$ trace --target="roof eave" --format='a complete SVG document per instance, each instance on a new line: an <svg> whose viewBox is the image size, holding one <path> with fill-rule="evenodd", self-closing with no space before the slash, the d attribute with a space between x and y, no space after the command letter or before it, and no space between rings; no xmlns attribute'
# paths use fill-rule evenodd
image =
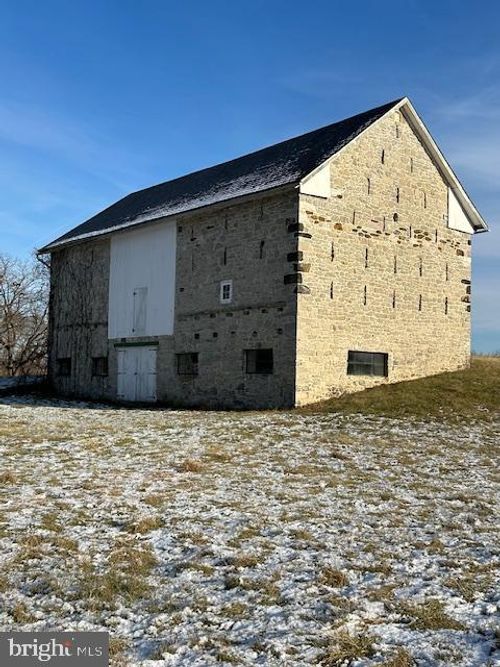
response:
<svg viewBox="0 0 500 667"><path fill-rule="evenodd" d="M150 219L144 220L139 219L126 222L109 228L72 237L59 242L57 241L47 244L36 251L39 255L49 254L62 248L92 240L105 237L142 226L153 224L170 219L181 219L194 213L201 213L209 209L215 210L229 206L237 205L241 202L258 198L264 195L273 194L296 188L300 181L297 179L291 182L226 199L206 205L203 205L179 212L158 216Z"/></svg>

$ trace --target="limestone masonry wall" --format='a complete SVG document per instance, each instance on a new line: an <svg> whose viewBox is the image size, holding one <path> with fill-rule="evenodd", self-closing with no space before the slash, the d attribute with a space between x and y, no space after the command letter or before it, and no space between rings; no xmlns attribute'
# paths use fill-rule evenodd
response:
<svg viewBox="0 0 500 667"><path fill-rule="evenodd" d="M279 407L295 405L295 312L296 298L293 285L286 284L284 277L291 269L287 255L296 249L297 239L287 229L296 222L298 199L294 189L212 211L180 217L177 224L175 325L173 336L160 336L107 341L110 240L84 242L54 253L52 257L51 335L50 370L55 388L61 393L100 398L115 398L117 390L117 345L130 342L157 343L157 399L175 404L223 407ZM273 348L274 372L268 375L247 374L244 364L244 349ZM199 371L197 376L178 375L176 353L198 352ZM108 377L91 377L92 357L103 355L109 358ZM219 292L221 280L233 280L233 299L231 304L220 304ZM57 358L72 358L71 376L65 377L57 374Z"/></svg>
<svg viewBox="0 0 500 667"><path fill-rule="evenodd" d="M298 249L302 261L297 311L297 358L296 403L300 405L385 382L396 382L463 367L470 362L470 235L447 228L447 186L410 126L397 110L383 118L338 154L330 164L332 196L327 199L300 194L299 223L301 227ZM348 350L388 353L388 378L346 375Z"/></svg>
<svg viewBox="0 0 500 667"><path fill-rule="evenodd" d="M110 242L106 239L71 246L52 254L49 332L49 378L58 392L65 395L79 395L94 398L113 398L109 378L104 376L92 376L91 357L106 357L108 353L108 299ZM67 376L60 375L57 371L57 359L71 358L71 373Z"/></svg>

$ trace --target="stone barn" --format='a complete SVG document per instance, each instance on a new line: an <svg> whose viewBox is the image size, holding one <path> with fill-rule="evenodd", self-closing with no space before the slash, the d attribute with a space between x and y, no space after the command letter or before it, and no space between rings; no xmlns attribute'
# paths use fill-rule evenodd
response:
<svg viewBox="0 0 500 667"><path fill-rule="evenodd" d="M59 394L91 398L230 408L263 408L298 406L383 383L391 383L467 367L470 356L471 280L471 245L473 235L488 228L408 99L404 98L222 164L132 193L41 249L51 255L49 378Z"/></svg>

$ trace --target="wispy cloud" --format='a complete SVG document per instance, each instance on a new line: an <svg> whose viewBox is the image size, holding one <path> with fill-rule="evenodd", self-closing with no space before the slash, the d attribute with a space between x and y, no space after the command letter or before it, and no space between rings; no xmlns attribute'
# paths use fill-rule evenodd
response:
<svg viewBox="0 0 500 667"><path fill-rule="evenodd" d="M71 120L62 115L16 101L0 101L0 143L6 146L26 148L41 154L56 158L103 179L114 186L118 190L128 190L131 183L139 179L141 172L139 165L142 156L132 156L120 146L113 142L99 129L84 122Z"/></svg>

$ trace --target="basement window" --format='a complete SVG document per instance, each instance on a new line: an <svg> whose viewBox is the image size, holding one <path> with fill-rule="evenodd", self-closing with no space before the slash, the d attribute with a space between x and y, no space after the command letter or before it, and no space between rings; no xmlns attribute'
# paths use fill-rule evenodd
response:
<svg viewBox="0 0 500 667"><path fill-rule="evenodd" d="M220 304L228 304L232 302L233 290L232 280L224 280L226 281L221 281L220 286Z"/></svg>
<svg viewBox="0 0 500 667"><path fill-rule="evenodd" d="M71 375L71 358L67 357L68 358L57 358L57 375L62 377L66 377Z"/></svg>
<svg viewBox="0 0 500 667"><path fill-rule="evenodd" d="M388 354L383 353L352 351L348 351L347 375L362 375L388 377Z"/></svg>
<svg viewBox="0 0 500 667"><path fill-rule="evenodd" d="M254 349L252 350L245 350L245 366L247 374L273 374L273 349Z"/></svg>
<svg viewBox="0 0 500 667"><path fill-rule="evenodd" d="M198 353L181 353L176 355L177 361L177 375L185 375L194 376L198 375Z"/></svg>
<svg viewBox="0 0 500 667"><path fill-rule="evenodd" d="M108 376L108 357L104 356L100 357L92 357L92 377L104 377Z"/></svg>

